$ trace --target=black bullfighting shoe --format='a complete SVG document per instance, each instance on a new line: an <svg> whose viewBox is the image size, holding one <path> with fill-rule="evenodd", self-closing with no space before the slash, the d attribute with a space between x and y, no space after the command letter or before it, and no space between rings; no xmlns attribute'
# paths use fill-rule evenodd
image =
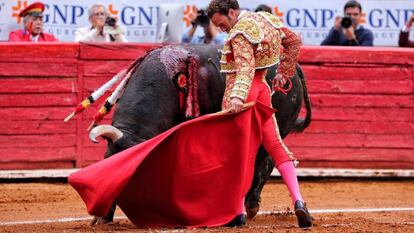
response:
<svg viewBox="0 0 414 233"><path fill-rule="evenodd" d="M228 223L224 226L227 227L237 227L246 225L246 215L244 214L239 214Z"/></svg>
<svg viewBox="0 0 414 233"><path fill-rule="evenodd" d="M295 203L295 214L297 218L299 227L304 228L313 226L312 225L312 218L307 208L306 209L306 204L302 201L301 200L297 200Z"/></svg>

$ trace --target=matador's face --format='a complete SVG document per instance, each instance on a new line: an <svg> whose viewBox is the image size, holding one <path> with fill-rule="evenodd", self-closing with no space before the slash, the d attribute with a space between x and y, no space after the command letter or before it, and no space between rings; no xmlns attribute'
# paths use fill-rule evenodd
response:
<svg viewBox="0 0 414 233"><path fill-rule="evenodd" d="M233 9L229 9L229 11L227 15L224 15L218 12L213 14L212 18L211 16L211 21L215 26L219 27L222 31L229 32L233 26L237 23L237 19L238 15L239 12Z"/></svg>

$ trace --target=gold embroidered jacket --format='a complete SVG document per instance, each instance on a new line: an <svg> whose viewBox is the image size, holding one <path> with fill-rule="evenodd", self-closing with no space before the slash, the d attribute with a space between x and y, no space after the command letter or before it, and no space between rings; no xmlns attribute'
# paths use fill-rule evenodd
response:
<svg viewBox="0 0 414 233"><path fill-rule="evenodd" d="M282 74L284 78L288 78L294 75L295 69L295 65L297 61L301 42L298 36L287 28L283 26L282 22L274 15L264 12L253 13L249 12L245 12L240 15L237 23L230 31L227 39L224 45L221 60L221 71L227 73L227 78L232 79L236 79L233 87L230 93L230 98L237 97L244 101L246 100L256 69L262 69L267 68L281 61L277 71ZM285 50L281 56L280 50L281 44Z"/></svg>

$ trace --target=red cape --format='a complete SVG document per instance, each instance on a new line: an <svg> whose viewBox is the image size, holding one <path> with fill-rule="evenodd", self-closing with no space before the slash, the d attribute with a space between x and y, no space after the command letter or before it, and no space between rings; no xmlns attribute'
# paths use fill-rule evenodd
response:
<svg viewBox="0 0 414 233"><path fill-rule="evenodd" d="M275 111L269 107L259 103L238 114L219 114L206 115L181 124L145 142L128 149L70 175L69 182L77 191L85 203L89 214L100 216L106 216L114 200L123 211L134 224L140 227L184 227L221 226L232 220L240 211L241 203L251 184L254 170L255 157L261 142L261 126Z"/></svg>

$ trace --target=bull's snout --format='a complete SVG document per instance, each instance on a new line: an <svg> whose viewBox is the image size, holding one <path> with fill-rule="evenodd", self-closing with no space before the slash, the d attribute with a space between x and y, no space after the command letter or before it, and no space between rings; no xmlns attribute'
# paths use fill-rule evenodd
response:
<svg viewBox="0 0 414 233"><path fill-rule="evenodd" d="M95 143L98 143L98 140L96 138L100 136L108 138L113 142L117 141L119 139L123 136L123 134L120 130L115 127L111 125L100 125L92 129L89 135L90 140Z"/></svg>

